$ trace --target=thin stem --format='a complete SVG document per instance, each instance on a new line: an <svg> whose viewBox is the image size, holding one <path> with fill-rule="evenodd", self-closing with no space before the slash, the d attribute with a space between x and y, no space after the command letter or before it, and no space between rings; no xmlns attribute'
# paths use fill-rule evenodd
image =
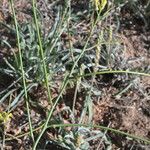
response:
<svg viewBox="0 0 150 150"><path fill-rule="evenodd" d="M55 124L47 126L47 130L49 128L58 128L63 127L61 128L68 127L87 127L101 129L106 131L110 131L115 133L118 134L126 136L134 139L135 140L142 141L148 144L150 144L150 140L145 139L141 137L130 134L119 130L108 127L98 125L82 124ZM17 138L17 139L27 135L30 133L28 132L26 133L24 133L15 137L13 137L13 138ZM43 123L41 126L33 130L34 132L40 130L44 125ZM13 139L11 138L7 138L6 141L12 140ZM8 134L6 134L9 136L12 136Z"/></svg>
<svg viewBox="0 0 150 150"><path fill-rule="evenodd" d="M79 75L75 77L71 77L70 79L78 78L91 76L95 75L110 74L112 73L117 74L132 74L137 75L146 76L150 77L150 74L147 73L137 72L125 70L108 70L106 71L102 71L90 73Z"/></svg>
<svg viewBox="0 0 150 150"><path fill-rule="evenodd" d="M19 54L20 66L22 75L23 89L24 87L25 98L27 111L29 124L30 129L30 133L33 141L34 143L34 137L33 132L31 119L30 114L28 99L28 96L26 82L25 73L23 67L22 52L21 50L20 39L18 25L17 19L16 18L16 14L15 12L13 0L10 0L11 8L13 13L15 25L16 32L17 38L18 50Z"/></svg>
<svg viewBox="0 0 150 150"><path fill-rule="evenodd" d="M38 38L39 48L39 49L41 60L43 67L45 82L48 94L48 99L51 105L52 105L52 101L50 89L48 80L48 76L46 61L44 57L44 53L41 37L39 27L37 16L36 9L36 0L32 0L32 5L34 16L35 24Z"/></svg>
<svg viewBox="0 0 150 150"><path fill-rule="evenodd" d="M47 128L49 122L53 112L59 100L63 93L63 92L69 81L68 78L69 80L69 76L70 78L78 62L84 53L88 44L89 41L91 37L96 24L99 18L99 15L92 25L92 27L89 35L82 51L75 62L74 63L72 68L69 74L69 75L66 76L63 83L62 89L57 98L54 104L53 105L53 106L49 113L43 128L38 137L36 141L35 142L34 147L33 145L33 150L36 150L37 145L41 138ZM35 0L31 0L33 1Z"/></svg>

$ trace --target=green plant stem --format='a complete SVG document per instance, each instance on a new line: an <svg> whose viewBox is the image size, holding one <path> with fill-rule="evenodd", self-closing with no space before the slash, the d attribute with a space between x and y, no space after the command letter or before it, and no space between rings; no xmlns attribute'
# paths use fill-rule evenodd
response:
<svg viewBox="0 0 150 150"><path fill-rule="evenodd" d="M64 81L62 85L62 89L57 98L52 108L49 113L46 121L40 134L34 144L33 149L34 150L36 150L37 145L42 136L46 129L50 119L55 108L63 92L65 88L68 83L68 81L66 80L68 77L68 75L67 75L64 80ZM35 9L36 8L35 5L35 0L32 0L32 4L33 8L35 21L37 30L39 30L38 25L37 17ZM67 7L65 10L65 13L63 17L64 18L66 13ZM52 47L50 51L51 53L52 49Z"/></svg>
<svg viewBox="0 0 150 150"><path fill-rule="evenodd" d="M48 126L48 128L55 127L53 128L66 127L81 127L81 126L93 128L97 128L102 129L106 131L111 131L115 133L127 136L131 138L139 140L144 142L148 144L150 144L150 140L145 139L141 137L132 135L132 134L127 133L116 129L111 128L98 125L94 125L82 124L55 124L57 125L52 125Z"/></svg>
<svg viewBox="0 0 150 150"><path fill-rule="evenodd" d="M37 16L36 9L36 0L32 0L32 5L34 16L35 23L38 39L39 47L41 60L43 67L45 82L48 94L48 99L51 105L53 105L52 102L51 94L49 85L48 76L47 70L46 61L44 57L44 53L41 37L39 27Z"/></svg>
<svg viewBox="0 0 150 150"><path fill-rule="evenodd" d="M18 49L19 55L20 65L22 76L23 87L25 95L26 106L27 110L28 118L29 122L30 132L33 142L34 142L34 138L32 126L30 114L28 99L28 95L27 91L26 82L25 73L23 67L22 52L21 50L20 39L18 25L17 19L16 18L16 14L15 12L13 0L10 0L11 8L13 13L15 25L16 32L17 38Z"/></svg>
<svg viewBox="0 0 150 150"><path fill-rule="evenodd" d="M53 112L59 100L63 93L65 88L68 83L67 77L69 76L67 74L66 76L63 83L62 88L62 89L59 94L54 104L53 105L53 106L50 111L49 110L48 116L43 126L42 130L39 135L37 139L34 144L33 149L34 150L36 150L37 145L41 138L47 128L49 122Z"/></svg>
<svg viewBox="0 0 150 150"><path fill-rule="evenodd" d="M53 112L59 100L63 93L63 92L69 81L69 79L68 81L69 77L71 77L74 70L78 62L84 53L88 44L89 41L92 35L95 25L96 25L99 18L99 15L92 25L92 27L86 42L82 51L75 62L74 63L72 68L69 74L69 75L66 76L63 83L62 89L57 98L55 102L56 103L54 103L52 108L48 114L48 116L42 130L39 135L36 141L35 142L34 147L33 145L33 150L36 150L37 145L39 142L42 136L47 128L49 122ZM92 17L93 19L93 14Z"/></svg>
<svg viewBox="0 0 150 150"><path fill-rule="evenodd" d="M146 73L137 72L125 70L109 70L105 71L101 71L90 73L79 75L75 77L70 77L70 79L79 78L87 77L96 75L109 74L113 73L114 74L131 74L145 76L150 77L150 74Z"/></svg>
<svg viewBox="0 0 150 150"><path fill-rule="evenodd" d="M53 128L68 127L87 127L101 129L106 131L110 131L115 133L118 134L126 136L134 139L135 140L143 141L144 142L148 144L150 144L150 140L148 140L138 136L135 136L131 134L115 129L108 127L106 127L98 125L82 124L52 124L54 125L49 125L48 124L47 129L49 128ZM14 137L11 135L11 137L16 138L14 139L18 139L25 136L29 134L31 132L26 132L28 133L24 133L15 137ZM33 130L34 132L40 130L44 125L43 123L41 126ZM8 138L7 137L6 141L12 140L12 138ZM9 136L10 136L10 135L7 135Z"/></svg>

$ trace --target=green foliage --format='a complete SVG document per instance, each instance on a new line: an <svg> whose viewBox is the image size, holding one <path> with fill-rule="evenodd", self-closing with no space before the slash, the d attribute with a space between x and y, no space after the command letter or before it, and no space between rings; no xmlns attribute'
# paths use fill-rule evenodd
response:
<svg viewBox="0 0 150 150"><path fill-rule="evenodd" d="M59 59L62 54L58 45L57 47L57 42L59 42L60 35L62 31L61 30L59 34L57 30L58 25L60 27L65 25L63 24L60 25L60 14L59 10L57 14L58 15L53 27L50 29L49 33L46 37L42 35L41 42L43 43L44 55L44 59L43 61L40 57L41 53L40 54L37 33L36 28L33 22L28 23L26 24L18 25L20 38L19 36L20 41L21 55L23 63L23 70L25 74L25 81L27 85L27 92L31 92L32 88L36 87L40 84L44 85L45 75L44 71L43 73L43 68L42 64L44 60L45 62L45 67L48 74L48 78L49 82L52 82L52 76L57 74L63 66L63 65L60 59ZM0 103L4 102L10 95L16 92L18 96L13 100L8 109L13 108L17 107L18 102L20 102L25 93L24 94L24 89L22 81L22 74L20 62L19 52L17 51L18 52L13 52L13 55L8 57L4 57L3 59L3 63L0 64L0 71L4 74L9 78L11 77L15 82L10 83L6 90L5 88L1 93L1 98ZM13 50L9 41L6 42L10 44L10 49ZM12 28L14 28L13 25ZM63 27L62 30L64 30Z"/></svg>
<svg viewBox="0 0 150 150"><path fill-rule="evenodd" d="M54 142L56 142L62 147L67 149L70 150L89 150L90 148L90 142L98 140L102 138L103 138L104 143L107 145L106 148L107 150L111 149L111 143L107 138L105 134L105 133L102 132L97 130L90 130L89 128L83 127L78 127L78 128L72 131L66 132L67 131L62 132L65 134L59 135L59 136L57 141Z"/></svg>

